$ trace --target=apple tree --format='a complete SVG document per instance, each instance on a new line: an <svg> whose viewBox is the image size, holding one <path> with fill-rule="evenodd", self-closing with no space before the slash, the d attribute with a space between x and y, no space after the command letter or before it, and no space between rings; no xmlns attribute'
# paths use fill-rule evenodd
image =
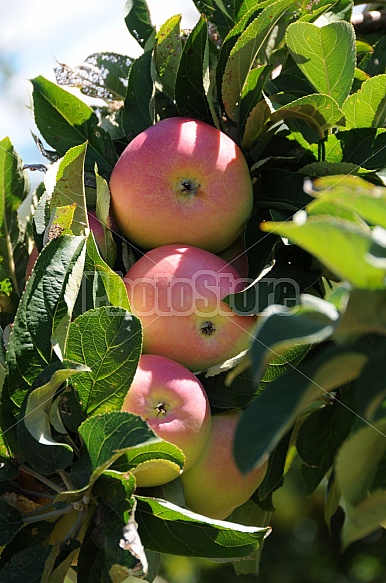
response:
<svg viewBox="0 0 386 583"><path fill-rule="evenodd" d="M358 35L351 21L353 0L307 2L287 0L193 0L201 15L192 31L181 30L179 14L155 29L145 0L127 0L124 15L127 28L144 50L140 57L108 53L91 54L78 66L57 65L56 84L40 76L32 79L32 111L39 134L34 141L48 161L43 167L25 166L7 136L0 143L0 315L1 331L0 354L0 582L64 582L67 576L82 583L123 582L130 575L153 582L162 553L233 562L236 573L255 573L274 507L273 494L283 485L291 458L300 459L306 494L311 496L322 482L326 488L326 519L329 524L340 507L346 516L340 533L342 549L386 524L386 379L386 192L385 188L386 110L385 37L380 33ZM133 138L160 120L179 115L207 122L232 138L245 155L253 184L254 209L243 231L250 285L224 299L236 313L258 315L248 351L197 376L205 388L213 414L243 409L233 444L234 459L244 474L268 460L265 477L248 501L221 522L189 511L180 478L155 488L136 487L135 468L141 463L164 460L183 470L184 454L178 447L157 437L142 418L121 410L143 350L141 321L131 311L122 276L142 253L111 223L109 179L120 155ZM28 171L44 171L42 183L30 193ZM103 228L98 234L89 228L89 212L94 212ZM26 281L27 261L33 247L38 258ZM21 205L32 208L26 217L20 214ZM79 88L78 94L67 91L66 86Z"/></svg>

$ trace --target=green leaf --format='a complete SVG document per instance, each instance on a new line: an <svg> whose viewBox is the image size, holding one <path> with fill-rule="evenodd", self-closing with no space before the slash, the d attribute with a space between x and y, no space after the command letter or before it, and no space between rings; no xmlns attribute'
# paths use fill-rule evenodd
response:
<svg viewBox="0 0 386 583"><path fill-rule="evenodd" d="M224 0L193 0L194 3L197 9L200 13L205 15L207 19L217 27L221 38L226 38L225 37L234 24L235 0L228 1L225 5Z"/></svg>
<svg viewBox="0 0 386 583"><path fill-rule="evenodd" d="M96 517L99 524L94 537L104 549L106 554L106 570L118 565L121 569L127 571L126 576L133 574L139 575L140 570L146 575L148 571L148 564L146 556L137 532L137 526L134 513L135 502L132 496L135 489L135 480L133 476L111 471L106 471L95 484L95 492L103 501L107 507L102 509L103 519L101 518L99 509Z"/></svg>
<svg viewBox="0 0 386 583"><path fill-rule="evenodd" d="M104 178L98 174L97 168L95 170L97 191L96 196L97 196L96 207L96 216L102 227L104 235L104 240L102 244L99 241L100 252L105 262L112 268L114 267L117 254L117 250L112 231L112 223L109 212L110 210L110 192L108 184Z"/></svg>
<svg viewBox="0 0 386 583"><path fill-rule="evenodd" d="M133 62L129 72L127 92L122 112L122 126L126 136L129 141L153 124L155 120L154 107L154 87L151 73L152 55L152 51L147 51Z"/></svg>
<svg viewBox="0 0 386 583"><path fill-rule="evenodd" d="M291 370L270 384L245 411L237 429L234 447L234 451L237 462L242 471L247 472L263 461L264 457L273 450L281 439L293 425L299 414L304 408L314 400L323 396L328 392L341 386L359 374L369 356L363 351L367 348L358 344L349 348L339 347L334 345L328 348L321 354Z"/></svg>
<svg viewBox="0 0 386 583"><path fill-rule="evenodd" d="M72 94L41 76L32 79L33 91L33 107L35 122L41 134L50 146L54 148L62 156L72 147L88 142L86 161L86 169L92 171L96 162L103 175L109 176L117 160L117 156L110 136L98 125L98 119L92 108Z"/></svg>
<svg viewBox="0 0 386 583"><path fill-rule="evenodd" d="M242 146L243 150L247 150L251 149L254 143L258 140L261 135L266 133L268 128L267 124L270 120L271 112L267 102L265 100L261 100L250 111L245 123L245 128L242 140Z"/></svg>
<svg viewBox="0 0 386 583"><path fill-rule="evenodd" d="M384 287L385 266L375 264L371 258L371 251L376 242L377 234L349 221L323 215L319 216L310 216L304 221L303 210L300 215L292 222L278 223L265 222L261 227L263 231L273 232L289 239L312 254L333 273L337 276L346 280L356 287L370 289L379 289Z"/></svg>
<svg viewBox="0 0 386 583"><path fill-rule="evenodd" d="M122 308L110 306L88 311L82 315L78 316L70 326L67 345L66 357L75 362L81 362L89 368L91 372L85 372L77 375L74 381L84 412L89 415L99 414L113 410L120 410L135 373L141 351L142 341L141 325L139 319Z"/></svg>
<svg viewBox="0 0 386 583"><path fill-rule="evenodd" d="M346 129L368 127L381 128L385 126L386 122L386 75L379 75L364 82L359 90L354 94L348 97L342 106L342 110L346 118Z"/></svg>
<svg viewBox="0 0 386 583"><path fill-rule="evenodd" d="M371 77L375 77L377 75L386 73L386 37L382 36L374 46L372 54L365 56L358 66L364 71Z"/></svg>
<svg viewBox="0 0 386 583"><path fill-rule="evenodd" d="M359 336L367 334L375 334L386 335L386 290L371 290L353 289L350 294L345 311L338 324L334 333L334 338L338 342L342 343L352 341Z"/></svg>
<svg viewBox="0 0 386 583"><path fill-rule="evenodd" d="M9 138L7 137L0 141L0 262L2 270L0 277L0 283L6 279L16 294L21 293L24 280L26 264L28 256L28 241L24 228L19 221L18 210L21 204L25 199L29 190L28 174L23 169L22 161L15 150Z"/></svg>
<svg viewBox="0 0 386 583"><path fill-rule="evenodd" d="M19 408L34 379L54 359L52 341L52 335L63 318L67 320L69 314L67 300L65 296L69 280L84 249L85 238L65 235L51 241L40 254L32 274L28 281L17 312L7 351L7 382L4 388L3 397L11 398L15 406Z"/></svg>
<svg viewBox="0 0 386 583"><path fill-rule="evenodd" d="M102 99L109 101L115 100L120 101L125 99L127 86L126 83L130 67L133 61L130 57L112 52L103 52L101 53L94 53L87 57L79 66L72 68L64 64L58 64L55 68L55 72L56 80L59 85L67 85L73 87L78 87L83 94L90 97Z"/></svg>
<svg viewBox="0 0 386 583"><path fill-rule="evenodd" d="M168 19L160 28L156 36L155 55L155 62L159 78L162 84L163 91L168 94L171 98L174 98L174 92L178 68L181 56L182 48L182 43L180 29L181 15L177 15Z"/></svg>
<svg viewBox="0 0 386 583"><path fill-rule="evenodd" d="M110 305L119 307L130 312L130 306L125 286L121 277L116 273L104 262L99 253L93 236L90 234L87 239L86 250L86 254L82 284L74 311L75 315L80 315L88 310Z"/></svg>
<svg viewBox="0 0 386 583"><path fill-rule="evenodd" d="M382 527L384 528L386 517L385 507L386 503L386 491L377 491L364 500L356 506L347 508L345 512L346 516L342 534L343 549L355 541L361 539Z"/></svg>
<svg viewBox="0 0 386 583"><path fill-rule="evenodd" d="M7 503L4 499L0 498L0 546L4 546L13 540L13 539L23 526L22 517L19 511L15 508Z"/></svg>
<svg viewBox="0 0 386 583"><path fill-rule="evenodd" d="M340 142L343 153L343 161L354 163L361 167L376 170L384 167L384 152L386 145L386 129L364 128L359 128L340 132L335 135Z"/></svg>
<svg viewBox="0 0 386 583"><path fill-rule="evenodd" d="M302 474L308 497L312 494L332 465L338 450L349 434L355 417L350 398L345 398L345 393L342 398L337 397L332 401L308 416L301 426L296 439L296 447L300 456L305 463L302 467Z"/></svg>
<svg viewBox="0 0 386 583"><path fill-rule="evenodd" d="M337 180L333 177L327 177L314 181L312 187L312 194L319 200L326 201L355 213L372 225L378 225L386 229L386 191L384 188L376 187L360 177L352 176L345 176L343 180ZM317 208L315 203L311 203L308 208Z"/></svg>
<svg viewBox="0 0 386 583"><path fill-rule="evenodd" d="M273 65L265 65L252 69L249 73L242 91L240 106L240 127L243 128L251 111L261 99L265 83L273 69Z"/></svg>
<svg viewBox="0 0 386 583"><path fill-rule="evenodd" d="M150 429L145 421L137 416L124 412L114 412L108 414L92 416L85 421L79 429L79 431L89 455L92 470L94 471L107 464L110 464L112 459L116 459L119 451L123 454L122 450L138 446L144 444L150 440L159 440Z"/></svg>
<svg viewBox="0 0 386 583"><path fill-rule="evenodd" d="M190 34L184 46L181 56L175 84L175 99L179 115L201 120L211 123L212 119L208 102L205 91L203 77L209 63L209 53L207 23L205 18L202 15Z"/></svg>
<svg viewBox="0 0 386 583"><path fill-rule="evenodd" d="M327 95L334 99L341 107L350 92L354 77L356 60L355 39L354 29L350 23L342 22L333 22L323 27L319 27L313 24L304 22L296 22L289 25L286 34L286 40L289 51L296 63L319 93Z"/></svg>
<svg viewBox="0 0 386 583"><path fill-rule="evenodd" d="M337 480L343 497L346 503L351 506L356 506L368 496L372 484L380 461L386 450L386 442L385 437L386 425L385 418L371 425L363 426L353 434L350 438L345 441L338 454L335 467Z"/></svg>
<svg viewBox="0 0 386 583"><path fill-rule="evenodd" d="M49 205L52 212L58 207L63 207L75 204L74 216L71 226L71 230L74 235L83 235L88 224L86 208L86 200L84 186L84 164L86 155L87 143L74 147L67 151L64 157L49 167L45 177L45 187L49 197Z"/></svg>
<svg viewBox="0 0 386 583"><path fill-rule="evenodd" d="M276 123L282 120L295 118L303 120L318 133L320 139L323 139L326 130L337 125L342 125L344 117L342 110L338 106L335 100L327 95L317 94L312 94L298 99L276 110L270 117L271 123Z"/></svg>
<svg viewBox="0 0 386 583"><path fill-rule="evenodd" d="M260 382L267 364L284 351L299 345L305 345L322 342L332 336L338 322L339 314L333 305L319 298L306 294L301 297L301 304L292 310L282 306L274 305L267 308L261 315L259 324L254 333L255 338L251 348L251 354L253 365L255 382Z"/></svg>
<svg viewBox="0 0 386 583"><path fill-rule="evenodd" d="M270 527L262 528L239 525L234 523L213 520L178 507L171 503L161 499L136 496L137 502L136 518L139 526L139 532L143 545L147 548L156 552L179 554L189 556L223 559L233 559L247 556L261 545L264 539L270 532Z"/></svg>
<svg viewBox="0 0 386 583"><path fill-rule="evenodd" d="M0 570L0 580L9 583L19 583L26 580L30 583L41 583L42 578L46 570L46 563L48 560L52 550L52 546L47 546L39 545L26 548L13 555L9 563L8 563Z"/></svg>
<svg viewBox="0 0 386 583"><path fill-rule="evenodd" d="M67 361L63 361L50 366L46 368L52 371L49 381L33 389L28 396L25 409L24 420L25 425L30 434L40 443L46 445L57 445L57 443L52 437L50 423L50 411L53 399L57 391L67 379L77 373L89 370L83 365ZM46 376L46 371L43 372Z"/></svg>
<svg viewBox="0 0 386 583"><path fill-rule="evenodd" d="M383 372L384 368L385 354L385 344L381 343L376 349L356 381L357 399L357 410L359 415L370 422L374 422L385 418L386 390L386 384Z"/></svg>
<svg viewBox="0 0 386 583"><path fill-rule="evenodd" d="M125 22L130 33L140 45L143 48L150 44L155 35L155 29L151 22L149 9L146 0L126 0L124 16Z"/></svg>
<svg viewBox="0 0 386 583"><path fill-rule="evenodd" d="M270 34L280 19L293 4L292 0L279 0L269 4L253 21L240 36L231 51L226 65L222 82L222 99L228 116L236 122L239 118L239 110L240 100L250 71L257 55L264 46Z"/></svg>

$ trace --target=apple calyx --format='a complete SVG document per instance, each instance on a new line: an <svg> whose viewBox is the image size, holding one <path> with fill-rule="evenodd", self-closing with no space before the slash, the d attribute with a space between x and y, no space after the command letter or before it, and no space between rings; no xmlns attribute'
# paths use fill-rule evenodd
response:
<svg viewBox="0 0 386 583"><path fill-rule="evenodd" d="M185 198L191 199L197 197L201 189L201 185L194 179L190 178L184 178L179 181L177 187L177 192Z"/></svg>
<svg viewBox="0 0 386 583"><path fill-rule="evenodd" d="M157 410L157 416L162 415L166 415L167 413L167 409L169 406L168 404L164 402L161 402L153 409Z"/></svg>
<svg viewBox="0 0 386 583"><path fill-rule="evenodd" d="M216 329L216 328L215 324L211 321L206 321L202 324L201 329L204 335L209 336L213 335L215 333Z"/></svg>

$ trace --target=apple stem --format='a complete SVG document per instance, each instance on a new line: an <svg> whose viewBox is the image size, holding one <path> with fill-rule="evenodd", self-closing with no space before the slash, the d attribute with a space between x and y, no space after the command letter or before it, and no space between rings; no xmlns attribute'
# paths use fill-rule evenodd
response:
<svg viewBox="0 0 386 583"><path fill-rule="evenodd" d="M20 470L34 477L41 482L45 484L50 488L58 493L61 493L65 490L44 476L41 475L30 468L27 467L23 465L21 467L20 465Z"/></svg>
<svg viewBox="0 0 386 583"><path fill-rule="evenodd" d="M63 509L57 509L50 512L46 512L42 511L45 507L39 509L40 511L37 515L35 511L25 514L22 518L22 522L26 524L31 523L38 522L42 520L45 520L49 518L54 518L71 512L75 509L72 504L70 504Z"/></svg>

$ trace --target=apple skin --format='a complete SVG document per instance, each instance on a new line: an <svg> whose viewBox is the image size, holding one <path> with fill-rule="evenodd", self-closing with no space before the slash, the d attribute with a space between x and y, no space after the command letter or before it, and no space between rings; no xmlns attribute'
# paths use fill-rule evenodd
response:
<svg viewBox="0 0 386 583"><path fill-rule="evenodd" d="M196 246L216 253L229 246L239 235L252 211L253 201L253 190L249 169L243 154L234 141L223 132L204 122L182 117L171 117L163 120L145 130L131 141L120 157L111 174L110 183L112 213L121 231L133 243L145 249L149 249L169 244L186 244Z"/></svg>
<svg viewBox="0 0 386 583"><path fill-rule="evenodd" d="M210 432L211 424L211 417L209 401L202 385L192 372L176 362L162 356L147 354L142 354L132 383L122 406L122 410L141 416L157 436L175 445L181 449L186 457L184 469L189 469L196 461L204 448ZM146 467L146 463L140 468L134 472L138 487L156 486L164 484L178 477L179 473L174 464L166 463L161 460L155 460Z"/></svg>
<svg viewBox="0 0 386 583"><path fill-rule="evenodd" d="M260 466L244 476L237 467L233 457L233 443L237 425L242 414L241 410L236 409L222 413L213 416L211 432L201 456L191 469L181 475L184 491L186 506L193 511L211 518L222 520L231 514L233 510L248 500L262 481L266 473L268 461L266 461Z"/></svg>
<svg viewBox="0 0 386 583"><path fill-rule="evenodd" d="M168 245L151 250L141 257L129 270L124 279L132 311L141 321L143 329L143 352L163 355L185 366L195 372L203 371L235 356L249 348L252 328L256 325L256 315L244 316L235 314L232 310L222 299L230 293L240 290L240 277L237 271L225 261L216 255L193 246Z"/></svg>

